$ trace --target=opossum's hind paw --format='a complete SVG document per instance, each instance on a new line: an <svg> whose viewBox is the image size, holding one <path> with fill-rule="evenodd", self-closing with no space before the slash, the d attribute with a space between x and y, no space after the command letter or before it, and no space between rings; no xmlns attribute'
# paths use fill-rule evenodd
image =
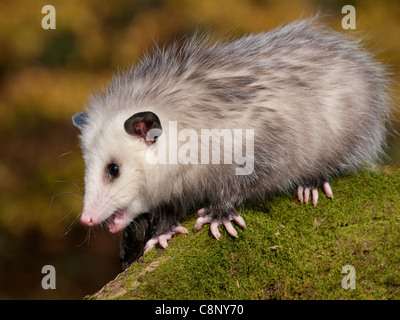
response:
<svg viewBox="0 0 400 320"><path fill-rule="evenodd" d="M237 232L230 221L234 220L240 227L246 228L246 224L243 218L234 210L231 211L231 213L221 218L215 218L213 212L207 208L203 208L198 211L198 218L195 223L194 227L196 231L200 230L205 223L210 223L210 230L213 235L216 239L220 239L220 233L218 229L219 225L224 225L229 234L234 237L237 237Z"/></svg>
<svg viewBox="0 0 400 320"><path fill-rule="evenodd" d="M311 192L312 203L314 207L317 205L318 200L318 196L319 196L317 188L315 187L309 188L311 187L306 187L299 185L297 191L297 196L299 201L302 202L308 203L310 196L310 190ZM328 182L324 182L322 186L325 193L327 197L333 199L333 194L332 189Z"/></svg>
<svg viewBox="0 0 400 320"><path fill-rule="evenodd" d="M179 224L179 225L175 227L170 231L160 235L153 238L148 241L147 242L144 249L144 253L146 253L153 248L156 244L160 244L165 249L168 245L167 241L171 239L174 234L178 233L187 234L188 232L186 228Z"/></svg>

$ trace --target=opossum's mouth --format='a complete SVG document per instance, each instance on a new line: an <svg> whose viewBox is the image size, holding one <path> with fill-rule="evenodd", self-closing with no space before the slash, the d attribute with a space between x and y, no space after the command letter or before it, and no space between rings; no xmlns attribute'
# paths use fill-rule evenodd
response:
<svg viewBox="0 0 400 320"><path fill-rule="evenodd" d="M116 233L123 229L127 224L127 218L126 209L117 209L106 221L107 224L111 233Z"/></svg>

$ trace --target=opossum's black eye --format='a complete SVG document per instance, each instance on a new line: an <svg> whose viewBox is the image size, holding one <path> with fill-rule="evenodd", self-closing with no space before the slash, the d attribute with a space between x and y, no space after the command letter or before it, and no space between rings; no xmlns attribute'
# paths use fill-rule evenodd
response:
<svg viewBox="0 0 400 320"><path fill-rule="evenodd" d="M119 166L117 165L118 164L112 163L107 167L107 171L110 177L113 179L119 176Z"/></svg>

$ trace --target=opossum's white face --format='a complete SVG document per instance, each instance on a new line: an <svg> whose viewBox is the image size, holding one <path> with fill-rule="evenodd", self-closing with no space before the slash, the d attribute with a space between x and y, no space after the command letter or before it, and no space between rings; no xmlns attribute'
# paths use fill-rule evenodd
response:
<svg viewBox="0 0 400 320"><path fill-rule="evenodd" d="M148 131L161 133L158 117L151 113L138 113L127 119L117 117L100 122L92 121L86 113L78 113L73 118L73 122L81 131L81 145L86 168L85 175L85 193L82 213L80 220L84 225L93 226L105 221L108 225L110 232L115 233L123 229L138 215L149 210L146 199L145 176L143 160L146 148L157 140L157 136L149 139Z"/></svg>

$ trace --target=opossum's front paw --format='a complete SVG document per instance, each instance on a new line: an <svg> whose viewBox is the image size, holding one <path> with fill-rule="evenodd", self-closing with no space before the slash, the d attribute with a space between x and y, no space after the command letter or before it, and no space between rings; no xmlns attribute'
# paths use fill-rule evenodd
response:
<svg viewBox="0 0 400 320"><path fill-rule="evenodd" d="M187 234L188 232L186 228L179 224L178 226L172 228L172 230L163 234L160 235L153 238L148 241L147 242L144 249L144 253L146 253L150 250L158 243L165 249L168 245L167 241L171 239L174 234L178 233Z"/></svg>
<svg viewBox="0 0 400 320"><path fill-rule="evenodd" d="M241 227L245 228L246 224L243 218L233 209L229 213L224 215L220 217L215 216L210 207L206 208L203 208L198 211L198 218L195 223L194 227L196 231L200 230L205 223L210 223L210 228L211 232L216 239L220 239L220 233L218 229L218 225L224 225L230 235L237 238L237 232L230 221L234 220Z"/></svg>
<svg viewBox="0 0 400 320"><path fill-rule="evenodd" d="M318 199L318 191L316 187L310 188L311 187L298 186L297 193L298 200L303 203L303 201L307 204L309 200L310 194L310 190L311 192L312 203L314 207L317 205ZM322 186L325 193L327 197L333 199L333 193L331 187L328 182L324 182Z"/></svg>

